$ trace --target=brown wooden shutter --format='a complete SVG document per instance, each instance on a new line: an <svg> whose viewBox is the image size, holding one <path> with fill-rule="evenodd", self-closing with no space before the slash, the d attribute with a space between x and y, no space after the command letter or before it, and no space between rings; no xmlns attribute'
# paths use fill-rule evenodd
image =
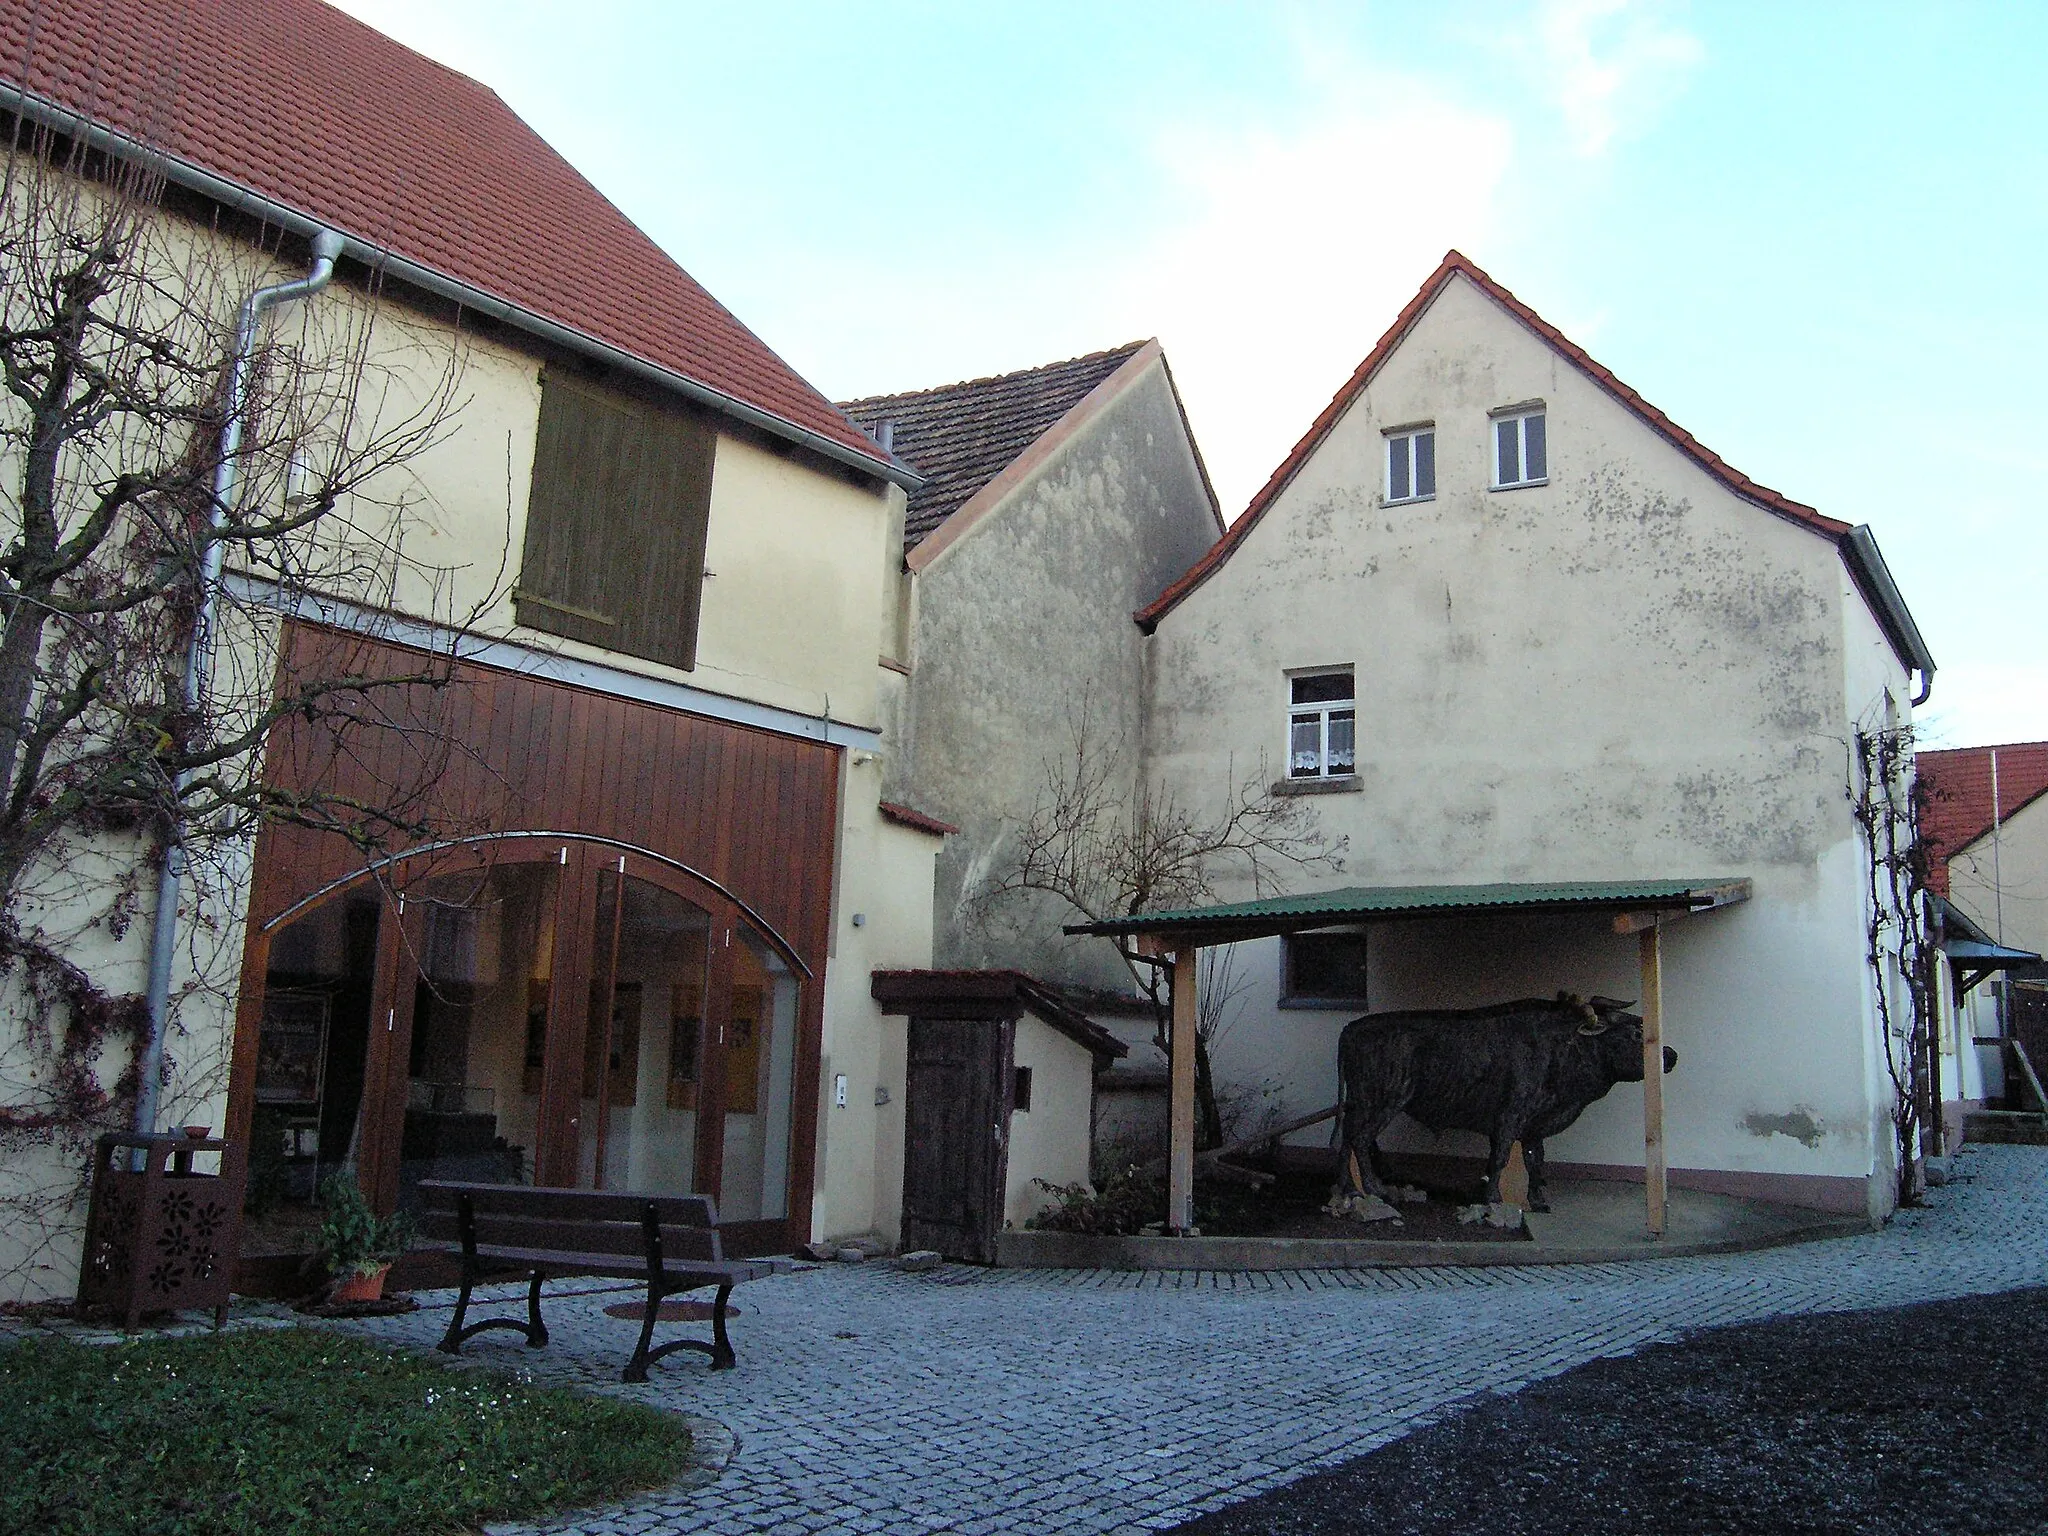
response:
<svg viewBox="0 0 2048 1536"><path fill-rule="evenodd" d="M715 440L710 424L690 411L668 410L551 371L544 380L521 574L514 590L516 619L523 625L687 669L694 667Z"/></svg>

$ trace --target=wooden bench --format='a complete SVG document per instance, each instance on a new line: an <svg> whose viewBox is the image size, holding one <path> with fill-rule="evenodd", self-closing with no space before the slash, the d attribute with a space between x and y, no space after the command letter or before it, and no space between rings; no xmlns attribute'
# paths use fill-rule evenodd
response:
<svg viewBox="0 0 2048 1536"><path fill-rule="evenodd" d="M728 1260L723 1256L713 1200L703 1195L657 1195L428 1180L418 1186L427 1206L422 1222L427 1247L461 1255L460 1295L449 1328L437 1347L454 1355L473 1336L496 1327L522 1331L529 1347L543 1347L550 1338L540 1312L541 1286L545 1278L578 1275L614 1276L646 1281L646 1299L639 1343L623 1375L626 1382L645 1382L648 1364L682 1348L706 1352L714 1370L731 1368L737 1361L727 1334L727 1303L734 1286L788 1269L789 1260ZM716 1286L712 1342L680 1338L650 1349L660 1302L672 1294ZM512 1272L529 1276L526 1320L501 1317L465 1324L473 1287L481 1281Z"/></svg>

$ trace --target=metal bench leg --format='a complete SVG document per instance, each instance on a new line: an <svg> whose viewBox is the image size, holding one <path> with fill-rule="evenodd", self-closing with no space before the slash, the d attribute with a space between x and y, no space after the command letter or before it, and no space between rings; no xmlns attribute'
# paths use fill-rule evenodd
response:
<svg viewBox="0 0 2048 1536"><path fill-rule="evenodd" d="M713 1317L714 1347L711 1353L711 1368L715 1370L732 1369L737 1362L727 1334L727 1303L733 1287L727 1284L719 1287L715 1298Z"/></svg>
<svg viewBox="0 0 2048 1536"><path fill-rule="evenodd" d="M657 1282L649 1281L643 1313L643 1322L637 1347L623 1375L623 1381L627 1383L642 1383L647 1380L652 1334L657 1319L661 1296Z"/></svg>
<svg viewBox="0 0 2048 1536"><path fill-rule="evenodd" d="M439 1351L458 1355L463 1341L463 1324L471 1298L473 1279L469 1266L464 1264L458 1299L448 1329L436 1347Z"/></svg>
<svg viewBox="0 0 2048 1536"><path fill-rule="evenodd" d="M529 1322L527 1332L527 1343L530 1348L544 1347L549 1341L549 1334L542 1318L540 1306L543 1275L537 1270L532 1276L528 1299Z"/></svg>

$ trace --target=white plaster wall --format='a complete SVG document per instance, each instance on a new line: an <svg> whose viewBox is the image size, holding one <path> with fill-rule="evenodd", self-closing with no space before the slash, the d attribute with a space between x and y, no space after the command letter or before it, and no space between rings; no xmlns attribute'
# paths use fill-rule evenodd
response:
<svg viewBox="0 0 2048 1536"><path fill-rule="evenodd" d="M2002 823L1996 841L1988 834L1949 857L1950 899L2002 944L2048 955L2048 795L2032 801Z"/></svg>
<svg viewBox="0 0 2048 1536"><path fill-rule="evenodd" d="M1359 683L1359 791L1304 802L1329 837L1349 839L1345 870L1298 886L1750 876L1753 903L1672 924L1665 943L1667 1034L1682 1060L1666 1084L1666 1129L1672 1166L1867 1179L1877 1170L1858 849L1846 799L1851 690L1867 696L1868 655L1846 659L1845 578L1829 539L1737 499L1461 278L1446 290L1232 557L1158 626L1153 651L1151 763L1177 793L1208 799L1260 761L1278 778L1285 748L1285 669L1352 663ZM1636 944L1592 920L1376 929L1374 1007L1475 1004L1566 988L1635 998ZM1278 1011L1275 945L1250 965L1263 988L1218 1056L1223 1077L1278 1076L1302 1111L1333 1102L1336 1016ZM1490 491L1490 410L1540 398L1548 409L1549 484ZM1554 1160L1641 1165L1640 1088L1622 1085L1549 1148ZM1431 502L1383 506L1383 426L1435 422L1439 493Z"/></svg>
<svg viewBox="0 0 2048 1536"><path fill-rule="evenodd" d="M1028 1013L1016 1023L1014 1065L1033 1071L1032 1108L1011 1115L1004 1217L1007 1226L1019 1227L1053 1200L1032 1182L1037 1178L1059 1186L1088 1182L1093 1095L1093 1055L1084 1046Z"/></svg>
<svg viewBox="0 0 2048 1536"><path fill-rule="evenodd" d="M877 810L881 773L873 760L849 767L843 781L845 804L832 956L828 968L819 1104L818 1151L812 1237L817 1240L877 1232L893 1244L900 1231L906 1020L883 1014L871 996L871 975L877 969L921 969L932 965L931 892L939 838L883 820ZM835 1078L847 1077L847 1105L834 1104ZM878 1090L886 1091L887 1103L877 1104Z"/></svg>

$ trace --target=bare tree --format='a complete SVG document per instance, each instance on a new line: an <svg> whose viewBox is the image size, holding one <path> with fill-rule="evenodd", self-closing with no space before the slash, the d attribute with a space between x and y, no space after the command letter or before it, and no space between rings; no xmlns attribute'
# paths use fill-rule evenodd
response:
<svg viewBox="0 0 2048 1536"><path fill-rule="evenodd" d="M1898 1168L1896 1198L1900 1206L1920 1204L1923 1144L1939 1135L1940 1109L1932 1090L1939 1046L1935 1031L1935 949L1927 920L1928 860L1919 826L1923 789L1914 776L1914 731L1908 724L1856 731L1852 769L1852 812L1862 834L1866 855L1866 955L1892 1096L1892 1112Z"/></svg>
<svg viewBox="0 0 2048 1536"><path fill-rule="evenodd" d="M93 968L146 912L157 867L175 856L222 918L245 890L250 836L268 819L324 827L367 851L427 831L423 779L374 802L279 788L265 773L264 747L274 727L292 717L335 744L369 728L433 734L429 701L451 676L444 657L395 671L365 644L326 644L315 667L287 665L285 618L311 593L367 611L401 606L467 628L479 604L455 613L450 572L419 563L405 540L427 509L409 466L441 438L460 407L461 352L422 327L372 334L380 306L357 295L280 312L252 335L244 410L230 412L238 309L275 260L302 261L252 229L224 229L164 208L164 185L148 166L100 156L16 120L0 184L0 969L30 1015L0 1034L0 1147L27 1137L79 1139L119 1116L140 1085L134 1056L104 1084L106 1049L145 1032L141 998L101 984Z"/></svg>
<svg viewBox="0 0 2048 1536"><path fill-rule="evenodd" d="M1326 837L1304 801L1272 794L1263 760L1242 780L1231 763L1217 804L1198 807L1137 770L1120 735L1103 731L1085 695L1070 720L1068 751L1046 761L1039 797L1014 837L1014 848L978 893L974 904L983 914L1024 892L1045 893L1092 923L1213 902L1217 881L1229 873L1248 879L1257 898L1279 893L1283 873L1340 872L1347 839ZM1168 966L1119 940L1116 952L1153 1009L1159 1048L1168 1051L1171 1014ZM1198 1137L1204 1147L1221 1144L1223 1131L1208 1049L1229 1014L1219 1006L1196 1038Z"/></svg>

